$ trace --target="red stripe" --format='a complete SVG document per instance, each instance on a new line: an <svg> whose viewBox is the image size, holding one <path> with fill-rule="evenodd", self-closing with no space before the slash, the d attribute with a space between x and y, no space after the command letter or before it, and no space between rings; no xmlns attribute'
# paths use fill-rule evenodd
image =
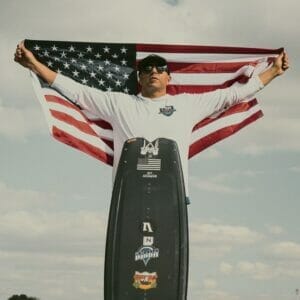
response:
<svg viewBox="0 0 300 300"><path fill-rule="evenodd" d="M161 53L165 52L174 53L203 53L234 54L278 54L282 52L284 48L272 49L251 48L241 47L233 47L211 46L207 46L185 45L175 45L167 44L163 45L157 44L136 44L136 51L147 52L157 52Z"/></svg>
<svg viewBox="0 0 300 300"><path fill-rule="evenodd" d="M114 164L113 163L113 157L105 152L94 146L90 145L90 144L79 139L65 132L54 126L53 125L52 131L53 137L61 142L79 150L84 152L89 155L93 157L110 165Z"/></svg>
<svg viewBox="0 0 300 300"><path fill-rule="evenodd" d="M112 130L113 129L111 124L108 122L104 120L101 119L97 120L93 120L93 121L91 120L89 121L104 129L108 129Z"/></svg>
<svg viewBox="0 0 300 300"><path fill-rule="evenodd" d="M77 120L73 117L65 113L60 112L52 110L50 110L51 113L53 117L68 124L73 126L83 132L90 135L98 137L98 136L96 133L90 126L87 122Z"/></svg>
<svg viewBox="0 0 300 300"><path fill-rule="evenodd" d="M113 150L114 150L114 144L112 140L108 140L104 138L101 138L101 140Z"/></svg>
<svg viewBox="0 0 300 300"><path fill-rule="evenodd" d="M75 110L80 112L81 111L79 107L73 103L60 97L52 95L44 95L47 101L48 102L57 103L69 108L71 108Z"/></svg>
<svg viewBox="0 0 300 300"><path fill-rule="evenodd" d="M193 156L202 151L208 147L226 138L235 133L247 125L253 122L259 118L263 115L261 111L258 111L258 112L254 114L240 123L232 126L225 127L210 134L202 138L191 145L189 149L189 158L193 157Z"/></svg>
<svg viewBox="0 0 300 300"><path fill-rule="evenodd" d="M100 127L104 129L111 129L112 131L112 127L110 123L106 121L101 119L97 120L91 120L89 119L83 114L81 109L71 102L68 102L70 101L64 99L57 96L51 95L45 95L47 102L50 102L57 103L64 106L75 110L81 114L86 120L87 123L93 123Z"/></svg>
<svg viewBox="0 0 300 300"><path fill-rule="evenodd" d="M195 125L192 131L194 131L211 123L215 121L233 114L247 111L251 109L253 107L258 104L257 101L257 99L253 99L250 101L246 102L242 102L235 105L229 108L218 116L217 118L206 118Z"/></svg>
<svg viewBox="0 0 300 300"><path fill-rule="evenodd" d="M171 84L167 86L167 93L171 95L174 95L184 93L192 93L199 94L216 90L217 89L221 89L226 88L230 86L235 82L246 83L249 79L250 78L244 75L241 75L233 79L227 81L222 84L218 85L189 85Z"/></svg>

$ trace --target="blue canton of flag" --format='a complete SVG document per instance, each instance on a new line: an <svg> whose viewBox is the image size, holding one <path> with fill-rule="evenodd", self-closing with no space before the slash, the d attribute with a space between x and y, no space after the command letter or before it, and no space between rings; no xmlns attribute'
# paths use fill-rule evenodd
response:
<svg viewBox="0 0 300 300"><path fill-rule="evenodd" d="M113 44L103 43L65 42L37 41L25 40L25 46L44 64L54 71L69 77L85 85L106 91L115 91L133 94L137 94L137 81L135 69L136 65L136 52L134 44Z"/></svg>

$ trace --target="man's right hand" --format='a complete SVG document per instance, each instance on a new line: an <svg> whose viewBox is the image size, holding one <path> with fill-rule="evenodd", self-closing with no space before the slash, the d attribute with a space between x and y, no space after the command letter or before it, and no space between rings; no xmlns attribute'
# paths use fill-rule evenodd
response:
<svg viewBox="0 0 300 300"><path fill-rule="evenodd" d="M28 68L32 70L32 69L37 61L35 57L32 52L25 47L24 42L25 41L21 41L17 46L14 57L14 61L18 62L20 64L24 67Z"/></svg>
<svg viewBox="0 0 300 300"><path fill-rule="evenodd" d="M24 40L17 45L17 46L14 57L14 60L21 65L29 69L35 73L50 85L53 83L56 77L57 73L48 68L48 67L37 60L31 51L26 48L24 44Z"/></svg>

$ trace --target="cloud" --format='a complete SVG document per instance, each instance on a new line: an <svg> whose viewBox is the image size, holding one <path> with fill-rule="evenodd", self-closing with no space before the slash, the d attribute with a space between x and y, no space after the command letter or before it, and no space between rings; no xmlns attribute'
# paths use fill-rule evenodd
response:
<svg viewBox="0 0 300 300"><path fill-rule="evenodd" d="M221 258L225 256L226 255L230 254L233 248L233 246L229 245L222 245L222 244L217 246L215 245L195 244L191 241L190 248L190 255L193 260L198 261L202 261L206 262L208 260L213 260L217 258Z"/></svg>
<svg viewBox="0 0 300 300"><path fill-rule="evenodd" d="M195 221L190 224L190 231L191 255L194 259L199 260L204 260L215 258L219 258L223 257L231 252L235 247L239 247L257 244L263 239L263 235L248 228L243 226L222 225L222 224L205 223L195 222Z"/></svg>
<svg viewBox="0 0 300 300"><path fill-rule="evenodd" d="M104 245L104 241L106 226L106 217L98 213L88 211L68 212L37 212L17 211L15 212L9 212L1 215L0 226L0 234L2 242L2 249L13 251L19 251L20 247L25 251L33 252L65 252L63 253L72 252L90 253Z"/></svg>
<svg viewBox="0 0 300 300"><path fill-rule="evenodd" d="M18 290L36 296L42 299L74 299L78 300L85 296L89 296L93 299L101 298L103 269L104 265L104 251L107 216L98 212L81 210L72 212L51 210L45 211L40 208L40 204L29 200L38 198L38 193L27 193L27 207L25 204L22 210L17 204L15 211L11 206L0 212L0 238L1 242L0 261L1 266L0 277L2 284L6 287L5 294L7 298ZM34 209L30 210L33 205ZM29 293L28 288L32 291Z"/></svg>
<svg viewBox="0 0 300 300"><path fill-rule="evenodd" d="M16 211L21 210L25 210L50 209L54 207L54 203L58 200L56 195L46 194L37 191L25 189L15 189L9 186L5 183L0 181L0 197L1 201L0 210L0 214L2 213Z"/></svg>
<svg viewBox="0 0 300 300"><path fill-rule="evenodd" d="M238 300L242 299L238 296L228 292L220 289L215 289L217 290L211 289L213 290L199 290L199 292L194 295L197 295L198 299L215 300Z"/></svg>
<svg viewBox="0 0 300 300"><path fill-rule="evenodd" d="M223 274L229 275L231 274L233 270L233 266L231 264L224 262L222 262L219 267L220 272Z"/></svg>
<svg viewBox="0 0 300 300"><path fill-rule="evenodd" d="M201 159L215 159L220 158L222 157L222 153L216 149L214 148L208 148L199 155L194 156L192 159L192 161L196 161Z"/></svg>
<svg viewBox="0 0 300 300"><path fill-rule="evenodd" d="M236 178L247 177L254 177L262 175L264 171L254 170L234 170L229 173L222 173L217 175L210 178L205 177L205 179L194 176L190 176L190 185L195 188L199 190L210 192L225 194L247 194L252 192L252 187L242 187L236 184Z"/></svg>
<svg viewBox="0 0 300 300"><path fill-rule="evenodd" d="M280 226L276 225L267 225L267 229L269 232L270 233L273 235L280 235L286 231Z"/></svg>
<svg viewBox="0 0 300 300"><path fill-rule="evenodd" d="M45 133L46 131L46 124L43 118L41 110L34 108L20 108L10 107L4 106L3 101L0 97L0 135L8 139L15 140L24 140L31 135Z"/></svg>
<svg viewBox="0 0 300 300"><path fill-rule="evenodd" d="M294 167L290 167L289 170L296 173L300 173L300 166L292 166Z"/></svg>
<svg viewBox="0 0 300 300"><path fill-rule="evenodd" d="M246 260L237 262L235 265L229 265L231 266L229 274L241 276L241 275L246 276L250 278L255 280L266 281L270 281L279 278L284 279L299 278L300 276L299 262L293 263L285 261L276 261L273 263L268 263L261 261L249 261ZM227 272L227 264L222 263L220 266L220 270L224 268ZM222 272L226 275L229 275L225 272Z"/></svg>
<svg viewBox="0 0 300 300"><path fill-rule="evenodd" d="M190 181L192 186L200 190L205 191L217 193L226 194L236 194L245 192L249 192L251 190L242 190L239 188L234 188L224 184L220 183L214 182L214 180L205 180L201 179L195 180L191 179Z"/></svg>
<svg viewBox="0 0 300 300"><path fill-rule="evenodd" d="M192 222L190 227L191 229L191 241L194 243L202 243L206 244L209 243L218 244L237 245L241 245L255 244L263 238L263 235L248 228L243 226L237 226L217 224L204 223Z"/></svg>
<svg viewBox="0 0 300 300"><path fill-rule="evenodd" d="M242 275L247 275L254 279L261 280L268 280L273 278L277 276L276 272L273 272L276 270L270 266L260 262L253 262L243 261L238 263L236 268L238 273Z"/></svg>
<svg viewBox="0 0 300 300"><path fill-rule="evenodd" d="M216 288L218 285L216 281L217 280L215 280L211 278L207 278L203 280L203 288L206 289L216 289Z"/></svg>
<svg viewBox="0 0 300 300"><path fill-rule="evenodd" d="M268 250L269 254L279 258L284 259L299 260L300 258L300 243L293 242L289 241L284 241L286 242L281 242L275 243L269 246L267 252Z"/></svg>

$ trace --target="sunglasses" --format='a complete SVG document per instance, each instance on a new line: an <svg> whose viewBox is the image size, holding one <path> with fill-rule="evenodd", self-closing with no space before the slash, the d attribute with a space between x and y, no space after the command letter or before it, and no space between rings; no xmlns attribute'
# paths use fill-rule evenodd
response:
<svg viewBox="0 0 300 300"><path fill-rule="evenodd" d="M166 65L160 66L152 65L148 65L141 68L140 72L144 74L149 74L151 73L153 68L156 68L157 72L158 73L160 74L164 72L168 72L168 66Z"/></svg>

